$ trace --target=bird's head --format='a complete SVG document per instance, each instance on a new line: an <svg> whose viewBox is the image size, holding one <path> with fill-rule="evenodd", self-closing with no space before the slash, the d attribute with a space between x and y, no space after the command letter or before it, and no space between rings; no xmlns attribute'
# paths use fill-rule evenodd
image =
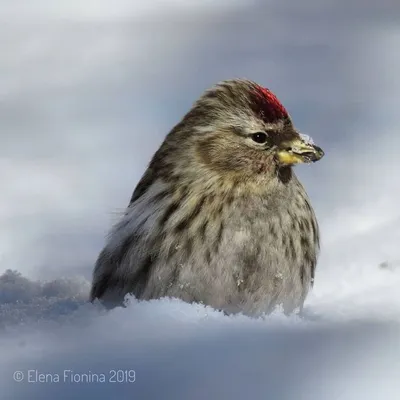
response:
<svg viewBox="0 0 400 400"><path fill-rule="evenodd" d="M172 141L181 148L185 146L184 154L188 154L191 160L196 160L196 164L206 169L225 174L238 174L247 178L251 176L277 176L282 169L289 169L293 164L315 162L323 157L324 152L310 140L296 130L287 111L274 94L269 90L260 86L254 82L243 79L236 79L221 82L205 92L197 101L183 119L171 133L167 142Z"/></svg>

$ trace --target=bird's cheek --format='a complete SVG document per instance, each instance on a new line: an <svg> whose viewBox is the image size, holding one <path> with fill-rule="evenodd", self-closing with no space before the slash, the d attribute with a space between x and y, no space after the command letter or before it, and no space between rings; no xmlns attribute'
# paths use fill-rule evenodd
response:
<svg viewBox="0 0 400 400"><path fill-rule="evenodd" d="M272 170L272 164L264 161L258 161L260 162L256 162L254 166L254 172L260 174L264 174Z"/></svg>
<svg viewBox="0 0 400 400"><path fill-rule="evenodd" d="M218 142L220 141L208 139L197 143L196 154L199 162L211 169L216 171L223 172L236 171L245 168L248 164L248 160L244 157L243 153L234 147L230 147L229 144Z"/></svg>
<svg viewBox="0 0 400 400"><path fill-rule="evenodd" d="M274 154L264 151L257 151L250 155L249 154L250 163L253 173L260 174L266 174L270 172L275 170L276 162L274 159Z"/></svg>

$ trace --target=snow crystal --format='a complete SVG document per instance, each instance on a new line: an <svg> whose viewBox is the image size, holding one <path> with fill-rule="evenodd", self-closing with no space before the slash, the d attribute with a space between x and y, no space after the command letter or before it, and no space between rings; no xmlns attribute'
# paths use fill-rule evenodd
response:
<svg viewBox="0 0 400 400"><path fill-rule="evenodd" d="M300 137L302 138L304 142L308 144L313 145L315 144L312 138L309 136L305 134L301 133L299 133Z"/></svg>

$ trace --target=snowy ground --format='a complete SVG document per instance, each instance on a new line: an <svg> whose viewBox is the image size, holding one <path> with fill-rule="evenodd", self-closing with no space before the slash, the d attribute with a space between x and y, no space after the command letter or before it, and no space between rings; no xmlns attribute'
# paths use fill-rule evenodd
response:
<svg viewBox="0 0 400 400"><path fill-rule="evenodd" d="M2 399L36 399L69 398L128 399L134 398L165 399L230 399L255 398L320 400L371 399L398 399L400 394L399 370L400 366L400 298L398 291L400 280L400 268L380 268L376 265L348 265L346 270L338 265L341 277L329 283L330 291L318 291L318 285L308 303L304 320L295 316L288 318L278 312L269 317L255 320L242 316L229 317L201 305L191 305L172 299L139 303L132 299L128 308L105 312L100 305L86 304L88 282L81 280L56 280L48 283L32 281L8 271L0 279L1 305L0 309L2 358L0 362ZM126 375L121 375L123 383L94 382L96 374L106 380L113 379L113 370L135 371L135 382L126 382ZM15 382L13 378L15 371L23 372L23 382ZM40 384L37 373L48 374ZM91 377L92 382L78 382L87 379L83 374Z"/></svg>
<svg viewBox="0 0 400 400"><path fill-rule="evenodd" d="M400 5L395 1L356 0L285 2L270 0L224 2L199 1L115 0L111 9L108 1L44 0L38 6L26 0L1 1L0 37L4 37L0 62L0 355L0 399L198 399L345 400L400 399L400 255L399 112L399 72ZM144 166L166 133L203 89L218 80L236 76L252 78L277 92L301 131L309 135L327 152L321 163L296 169L311 197L321 225L322 247L314 289L307 300L305 318L283 316L278 310L273 316L255 320L242 316L225 316L215 310L170 299L139 303L132 299L128 307L107 312L98 304L87 303L92 265L102 245L104 233L127 202ZM127 371L125 381L135 372L135 382L76 382L82 376L113 378L111 370Z"/></svg>

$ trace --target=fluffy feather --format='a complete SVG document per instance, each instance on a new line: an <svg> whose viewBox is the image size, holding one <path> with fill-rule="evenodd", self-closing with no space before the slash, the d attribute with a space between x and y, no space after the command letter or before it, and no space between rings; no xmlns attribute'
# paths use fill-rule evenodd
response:
<svg viewBox="0 0 400 400"><path fill-rule="evenodd" d="M233 80L222 82L204 93L182 120L167 136L132 195L131 201L123 217L112 230L94 269L91 299L99 298L109 305L122 304L125 294L130 293L143 300L167 296L180 298L188 302L202 302L227 312L241 312L251 315L269 313L280 303L287 314L302 306L313 280L319 246L318 225L305 190L294 174L291 167L279 164L275 151L283 143L300 137L294 128L288 113L271 92L248 80ZM265 132L269 140L261 146L251 140L253 132Z"/></svg>

